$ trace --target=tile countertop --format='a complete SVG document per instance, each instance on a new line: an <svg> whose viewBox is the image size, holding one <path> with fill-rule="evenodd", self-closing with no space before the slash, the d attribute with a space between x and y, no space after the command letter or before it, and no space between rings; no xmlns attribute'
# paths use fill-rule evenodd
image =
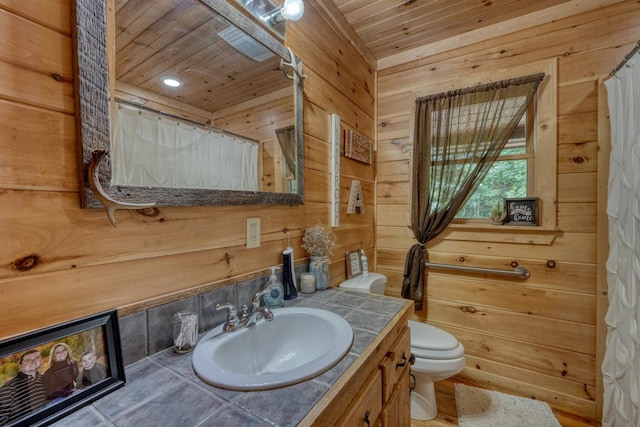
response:
<svg viewBox="0 0 640 427"><path fill-rule="evenodd" d="M354 331L354 342L348 354L334 367L313 379L297 384L273 390L245 392L231 391L213 387L201 381L194 373L191 363L191 354L177 354L171 348L155 354L126 367L126 385L57 422L53 426L133 426L137 427L166 425L175 426L210 426L275 427L296 426L364 352L377 345L374 341L392 319L412 305L408 300L344 291L340 289L331 288L314 294L300 294L297 299L285 302L285 306L301 306L322 308L339 314L348 321Z"/></svg>

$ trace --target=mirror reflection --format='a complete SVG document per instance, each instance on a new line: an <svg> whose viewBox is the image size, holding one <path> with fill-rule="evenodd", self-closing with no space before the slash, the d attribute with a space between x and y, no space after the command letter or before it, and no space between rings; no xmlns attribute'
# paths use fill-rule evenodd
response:
<svg viewBox="0 0 640 427"><path fill-rule="evenodd" d="M101 110L93 92L89 98L83 88L96 84L94 75L102 71L95 64L83 63L83 53L88 49L84 34L90 39L109 27L106 49L109 53L108 117L107 142L90 136L95 132L82 116L83 163L85 168L94 148L108 148L110 155L107 164L100 167L100 181L108 196L134 202L154 201L160 206L173 206L219 204L302 204L302 105L300 75L282 63L292 63L301 67L296 57L275 38L228 2L212 0L159 0L150 9L144 0L116 0L108 15L111 25L97 29L85 20L78 19L78 57L81 110ZM99 7L90 0L78 0L78 13L100 14ZM87 197L87 206L95 206L91 197Z"/></svg>
<svg viewBox="0 0 640 427"><path fill-rule="evenodd" d="M115 107L112 140L112 185L233 190L289 192L295 179L295 146L292 137L277 138L278 130L292 128L295 118L293 108L293 86L280 69L280 57L198 1L161 0L150 11L143 0L130 0L115 9ZM287 162L285 152L294 157Z"/></svg>

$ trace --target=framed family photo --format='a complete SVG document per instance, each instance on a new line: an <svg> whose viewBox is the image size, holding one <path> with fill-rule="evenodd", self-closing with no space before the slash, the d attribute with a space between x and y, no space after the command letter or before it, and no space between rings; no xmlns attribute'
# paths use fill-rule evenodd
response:
<svg viewBox="0 0 640 427"><path fill-rule="evenodd" d="M89 403L124 385L125 381L117 317L117 312L113 310L51 327L0 342L0 426L23 426L48 425Z"/></svg>

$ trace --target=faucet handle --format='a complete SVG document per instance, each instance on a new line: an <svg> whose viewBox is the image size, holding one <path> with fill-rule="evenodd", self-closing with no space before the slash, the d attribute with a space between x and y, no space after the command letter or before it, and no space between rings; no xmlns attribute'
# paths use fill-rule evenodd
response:
<svg viewBox="0 0 640 427"><path fill-rule="evenodd" d="M228 302L224 304L216 304L215 308L217 312L218 311L224 309L228 309L229 313L229 315L234 315L238 312L237 311L234 305Z"/></svg>
<svg viewBox="0 0 640 427"><path fill-rule="evenodd" d="M228 331L235 330L236 326L239 322L239 319L237 315L237 310L233 304L226 302L228 303L222 304L216 304L215 308L217 312L218 311L224 309L228 309L227 319L223 328L224 331Z"/></svg>
<svg viewBox="0 0 640 427"><path fill-rule="evenodd" d="M259 307L260 307L260 298L264 295L268 294L271 290L269 288L265 288L254 295L252 301L252 306L254 310Z"/></svg>

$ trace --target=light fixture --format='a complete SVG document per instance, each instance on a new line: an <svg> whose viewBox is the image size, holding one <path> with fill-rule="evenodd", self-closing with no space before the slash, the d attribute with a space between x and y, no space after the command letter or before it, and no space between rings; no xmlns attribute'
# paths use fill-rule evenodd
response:
<svg viewBox="0 0 640 427"><path fill-rule="evenodd" d="M182 82L179 80L175 78L171 77L164 77L162 80L162 81L166 86L173 87L173 88L178 87L182 85Z"/></svg>
<svg viewBox="0 0 640 427"><path fill-rule="evenodd" d="M296 21L302 17L304 13L304 5L303 0L285 0L283 5L274 9L260 18L272 27L286 20Z"/></svg>
<svg viewBox="0 0 640 427"><path fill-rule="evenodd" d="M282 7L281 13L284 19L289 20L295 21L299 19L303 16L304 12L304 5L303 0L285 0L285 1Z"/></svg>

